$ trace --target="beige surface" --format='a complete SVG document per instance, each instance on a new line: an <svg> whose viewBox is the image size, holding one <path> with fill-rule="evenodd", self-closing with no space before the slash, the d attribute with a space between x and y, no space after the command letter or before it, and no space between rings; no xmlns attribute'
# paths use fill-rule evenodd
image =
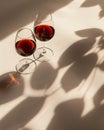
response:
<svg viewBox="0 0 104 130"><path fill-rule="evenodd" d="M1 38L0 43L0 130L104 130L104 64L104 50L103 43L99 42L102 38L104 26L104 7L103 0L98 1L92 0L49 0L37 0L32 1L26 0L15 2L11 0L12 5L5 3L1 2L3 7L6 7L5 12L2 7L0 10L0 14L4 14L0 23L2 32L0 34ZM33 21L35 14L34 10L38 10L42 11L46 9L49 14L49 10L53 15L55 27L56 32L54 38L46 45L54 50L55 56L47 63L38 64L38 69L34 70L33 74L27 75L17 75L15 71L15 65L22 57L17 54L14 47L14 43L16 31L21 27L28 27L33 29ZM38 42L38 48L42 45ZM4 90L3 87L8 87ZM24 5L24 8L20 8ZM20 9L17 11L18 7Z"/></svg>

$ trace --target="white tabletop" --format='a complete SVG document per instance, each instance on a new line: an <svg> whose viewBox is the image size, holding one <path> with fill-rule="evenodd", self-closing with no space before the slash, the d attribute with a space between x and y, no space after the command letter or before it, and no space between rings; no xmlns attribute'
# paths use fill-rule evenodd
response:
<svg viewBox="0 0 104 130"><path fill-rule="evenodd" d="M45 1L41 0L30 1L30 0L15 1L11 0L10 2L4 3L5 1L1 2L2 7L0 10L1 19L0 24L1 28L0 39L0 130L104 130L104 62L104 55L103 51L104 47L103 42L104 16L104 4L103 0L98 1L90 0L54 0L50 1L46 0ZM24 57L17 54L15 50L15 36L18 29L22 27L27 27L33 30L34 18L36 11L40 11L42 12L47 9L47 13L51 12L54 18L55 36L50 40L46 46L51 48L54 52L54 56L49 62L41 63L37 62L38 67L32 74L26 75L20 75L16 72L15 67L16 63ZM42 46L38 40L37 47ZM31 55L30 58L34 58Z"/></svg>

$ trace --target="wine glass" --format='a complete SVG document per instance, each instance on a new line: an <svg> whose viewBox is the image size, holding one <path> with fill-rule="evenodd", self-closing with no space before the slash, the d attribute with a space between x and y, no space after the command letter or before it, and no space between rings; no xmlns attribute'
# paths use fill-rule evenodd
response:
<svg viewBox="0 0 104 130"><path fill-rule="evenodd" d="M36 42L34 34L31 29L27 28L22 28L18 30L15 38L15 48L17 53L22 56L27 57L31 55L35 52L36 48ZM33 72L36 66L36 64L35 60L33 60L29 58L24 58L20 60L19 63L17 63L15 67L17 71L18 72L22 74L29 74Z"/></svg>
<svg viewBox="0 0 104 130"><path fill-rule="evenodd" d="M43 43L43 47L38 48L34 54L33 55L35 59L38 59L38 61L43 62L47 61L54 55L53 50L45 46L45 43L51 39L52 39L55 33L54 25L53 21L52 14L48 14L48 15L44 17L43 13L38 13L40 14L36 14L34 25L34 33L37 40L38 42L38 40L42 42ZM41 58L38 58L39 57Z"/></svg>

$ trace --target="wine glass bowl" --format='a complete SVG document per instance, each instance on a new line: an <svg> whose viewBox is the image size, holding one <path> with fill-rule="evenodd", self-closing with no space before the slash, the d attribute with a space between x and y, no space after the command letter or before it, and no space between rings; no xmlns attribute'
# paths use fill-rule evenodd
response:
<svg viewBox="0 0 104 130"><path fill-rule="evenodd" d="M36 48L36 42L35 37L31 29L27 28L22 28L18 30L16 35L15 42L15 48L17 53L22 56L27 57L31 55L35 52ZM33 72L34 69L36 65L35 61L31 60L33 59L27 58L23 58L25 59L21 59L16 66L17 73L18 72L23 74L27 74Z"/></svg>
<svg viewBox="0 0 104 130"><path fill-rule="evenodd" d="M51 39L54 35L55 30L54 29L52 26L45 24L40 24L42 25L37 25L34 29L35 34L37 39L41 41L47 41Z"/></svg>
<svg viewBox="0 0 104 130"><path fill-rule="evenodd" d="M34 26L34 32L36 39L42 42L43 46L43 47L38 48L34 54L34 58L37 59L42 62L45 61L46 61L50 60L53 55L54 55L53 50L47 47L45 47L45 43L53 38L53 37L55 33L54 25L53 21L52 16L51 14L47 15L44 19L42 16L42 14L37 14L35 19ZM37 57L42 56L39 58Z"/></svg>
<svg viewBox="0 0 104 130"><path fill-rule="evenodd" d="M35 45L34 41L33 41L29 39L24 39L17 41L15 45L17 53L23 56L28 56L32 54L33 54L33 53L35 50Z"/></svg>

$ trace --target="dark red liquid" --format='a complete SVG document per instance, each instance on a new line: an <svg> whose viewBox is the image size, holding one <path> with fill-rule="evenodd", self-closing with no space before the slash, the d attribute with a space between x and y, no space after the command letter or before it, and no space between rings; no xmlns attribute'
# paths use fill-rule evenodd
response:
<svg viewBox="0 0 104 130"><path fill-rule="evenodd" d="M53 27L49 25L39 25L35 27L34 30L35 34L37 39L41 41L46 41L51 39L54 35L55 31Z"/></svg>
<svg viewBox="0 0 104 130"><path fill-rule="evenodd" d="M27 39L23 39L21 40L16 42L15 46L17 51L17 53L18 53L23 56L28 56L32 54L34 53L32 52L34 52L36 48L36 44L33 40Z"/></svg>

